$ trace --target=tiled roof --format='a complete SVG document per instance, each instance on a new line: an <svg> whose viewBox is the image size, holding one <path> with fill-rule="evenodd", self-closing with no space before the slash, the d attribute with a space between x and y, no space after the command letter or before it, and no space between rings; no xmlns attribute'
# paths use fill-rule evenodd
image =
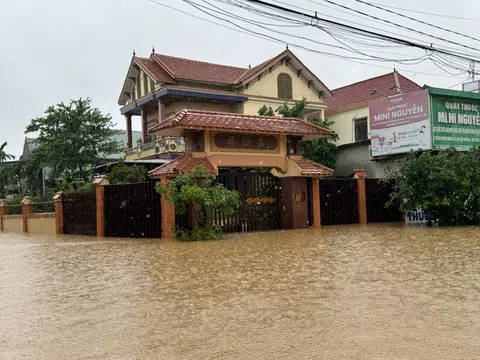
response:
<svg viewBox="0 0 480 360"><path fill-rule="evenodd" d="M328 176L332 176L334 171L334 170L305 158L301 157L303 158L297 159L292 159L295 163L301 170L302 175L309 176L322 176L320 177Z"/></svg>
<svg viewBox="0 0 480 360"><path fill-rule="evenodd" d="M366 178L368 175L365 169L363 169L357 168L356 170L355 168L353 174L358 177L361 178Z"/></svg>
<svg viewBox="0 0 480 360"><path fill-rule="evenodd" d="M237 67L215 64L170 56L158 54L152 54L151 59L155 61L159 65L164 67L166 71L170 73L171 77L178 79L197 81L227 85L231 85L249 69Z"/></svg>
<svg viewBox="0 0 480 360"><path fill-rule="evenodd" d="M157 82L162 83L173 84L178 83L169 75L167 71L166 71L153 60L147 58L135 57L134 60L147 74Z"/></svg>
<svg viewBox="0 0 480 360"><path fill-rule="evenodd" d="M407 93L413 91L422 90L420 86L397 72L393 72L384 75L364 80L347 86L332 90L334 96L324 101L327 106L326 114L333 114L368 106L369 103L398 93L398 89Z"/></svg>
<svg viewBox="0 0 480 360"><path fill-rule="evenodd" d="M215 166L205 157L194 157L190 155L183 155L149 172L149 178L158 178L164 175L176 175L184 173L188 173L194 170L198 166L203 166L208 173L217 175L218 172Z"/></svg>
<svg viewBox="0 0 480 360"><path fill-rule="evenodd" d="M233 113L204 111L198 110L184 110L169 117L160 123L153 126L149 129L150 134L159 130L176 127L181 128L205 130L232 130L248 132L263 132L267 133L306 136L310 138L320 138L328 136L332 131L315 125L301 119L275 116L270 116L248 115Z"/></svg>

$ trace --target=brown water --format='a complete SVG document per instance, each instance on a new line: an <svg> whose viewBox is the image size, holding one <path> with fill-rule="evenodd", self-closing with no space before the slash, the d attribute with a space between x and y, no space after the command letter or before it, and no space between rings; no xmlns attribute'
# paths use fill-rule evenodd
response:
<svg viewBox="0 0 480 360"><path fill-rule="evenodd" d="M478 228L425 229L385 225L365 227L351 226L309 230L238 235L219 241L193 243L119 240L98 241L90 238L61 237L57 239L31 236L0 234L0 359L473 359L480 358L480 232Z"/></svg>

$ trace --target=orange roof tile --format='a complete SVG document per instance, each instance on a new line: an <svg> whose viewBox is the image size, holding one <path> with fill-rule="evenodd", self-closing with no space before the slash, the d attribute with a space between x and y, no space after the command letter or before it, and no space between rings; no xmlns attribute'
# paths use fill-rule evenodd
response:
<svg viewBox="0 0 480 360"><path fill-rule="evenodd" d="M143 69L142 70L154 80L159 83L176 84L176 80L171 77L165 70L154 61L148 58L134 57L134 62Z"/></svg>
<svg viewBox="0 0 480 360"><path fill-rule="evenodd" d="M368 79L333 90L333 97L326 99L325 104L327 105L326 114L329 115L368 106L373 101L393 95L398 94L399 90L405 93L422 89L419 85L410 80L397 72L393 72L384 75Z"/></svg>
<svg viewBox="0 0 480 360"><path fill-rule="evenodd" d="M309 176L321 176L319 177L333 176L334 170L310 160L302 157L301 159L292 159L295 163L301 170L302 175Z"/></svg>
<svg viewBox="0 0 480 360"><path fill-rule="evenodd" d="M319 127L301 119L275 116L269 116L249 115L233 113L204 111L198 110L184 110L169 117L160 123L153 126L149 129L150 133L169 128L182 128L204 130L234 130L240 132L261 132L273 134L282 134L304 136L310 139L327 137L332 132L328 129Z"/></svg>
<svg viewBox="0 0 480 360"><path fill-rule="evenodd" d="M218 174L218 171L214 165L205 157L194 157L190 155L183 155L149 172L149 178L158 178L165 175L178 175L184 173L188 173L194 170L198 166L203 166L208 173L216 175Z"/></svg>

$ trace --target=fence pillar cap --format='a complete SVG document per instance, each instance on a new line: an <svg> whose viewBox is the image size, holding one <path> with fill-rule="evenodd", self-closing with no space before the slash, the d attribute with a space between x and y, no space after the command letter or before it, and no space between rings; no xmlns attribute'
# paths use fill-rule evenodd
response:
<svg viewBox="0 0 480 360"><path fill-rule="evenodd" d="M97 177L96 177L94 181L94 184L97 186L103 186L108 185L110 184L108 179L107 175L101 175Z"/></svg>
<svg viewBox="0 0 480 360"><path fill-rule="evenodd" d="M62 201L65 195L64 192L57 192L52 199L53 199L54 202L57 202Z"/></svg>
<svg viewBox="0 0 480 360"><path fill-rule="evenodd" d="M21 200L22 205L29 205L33 204L32 199L30 196L25 196L22 201Z"/></svg>
<svg viewBox="0 0 480 360"><path fill-rule="evenodd" d="M363 179L367 178L368 175L365 169L354 169L353 174L354 178L357 179Z"/></svg>
<svg viewBox="0 0 480 360"><path fill-rule="evenodd" d="M0 207L7 207L8 205L7 201L2 199L0 199Z"/></svg>

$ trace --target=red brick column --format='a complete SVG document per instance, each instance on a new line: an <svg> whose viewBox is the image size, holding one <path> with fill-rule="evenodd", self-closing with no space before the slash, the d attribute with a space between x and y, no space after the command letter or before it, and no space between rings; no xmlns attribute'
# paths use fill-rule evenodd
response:
<svg viewBox="0 0 480 360"><path fill-rule="evenodd" d="M161 206L162 228L162 239L173 239L176 237L174 232L175 220L175 211L174 204L169 201L162 195L161 200ZM167 178L165 176L161 178L161 183L163 187L167 188L168 184Z"/></svg>
<svg viewBox="0 0 480 360"><path fill-rule="evenodd" d="M23 225L23 232L28 233L28 219L33 212L33 205L32 201L30 197L25 197L22 201L22 205Z"/></svg>
<svg viewBox="0 0 480 360"><path fill-rule="evenodd" d="M8 214L8 205L5 200L0 200L0 231L3 231L3 216Z"/></svg>
<svg viewBox="0 0 480 360"><path fill-rule="evenodd" d="M354 177L357 181L358 201L358 222L363 225L367 224L367 214L366 193L365 178L368 176L364 169L354 169Z"/></svg>
<svg viewBox="0 0 480 360"><path fill-rule="evenodd" d="M60 235L64 234L63 225L64 221L63 206L63 200L64 196L63 192L59 192L53 198L55 206L55 212L56 234Z"/></svg>
<svg viewBox="0 0 480 360"><path fill-rule="evenodd" d="M104 200L105 186L109 184L108 178L104 175L99 177L94 181L96 188L96 216L97 238L101 238L105 237L105 209Z"/></svg>
<svg viewBox="0 0 480 360"><path fill-rule="evenodd" d="M321 213L320 192L320 185L319 180L321 179L316 178L312 178L311 186L312 186L313 208L313 224L314 228L320 228L321 226Z"/></svg>

